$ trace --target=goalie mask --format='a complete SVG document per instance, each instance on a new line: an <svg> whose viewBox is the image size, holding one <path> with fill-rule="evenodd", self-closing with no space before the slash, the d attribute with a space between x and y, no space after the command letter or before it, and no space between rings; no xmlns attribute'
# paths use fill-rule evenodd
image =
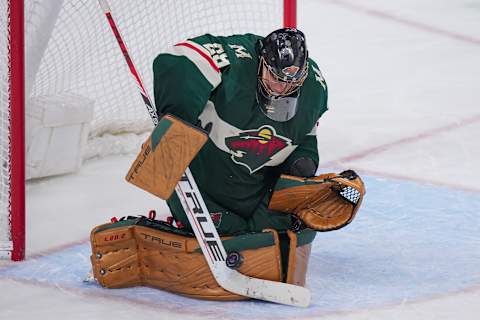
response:
<svg viewBox="0 0 480 320"><path fill-rule="evenodd" d="M271 119L277 121L288 121L294 116L297 110L297 102L299 94L299 90L308 74L308 53L304 35L301 31L291 28L286 28L277 30L271 33L263 39L259 41L258 46L259 59L257 99L264 114Z"/></svg>

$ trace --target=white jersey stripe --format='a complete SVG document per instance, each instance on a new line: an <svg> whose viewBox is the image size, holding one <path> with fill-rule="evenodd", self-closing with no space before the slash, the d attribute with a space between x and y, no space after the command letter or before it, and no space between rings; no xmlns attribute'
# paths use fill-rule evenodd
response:
<svg viewBox="0 0 480 320"><path fill-rule="evenodd" d="M184 41L168 49L165 53L177 56L184 56L194 63L195 65L206 79L210 82L214 90L221 82L221 73L211 58L209 52L204 48L200 45L191 41Z"/></svg>
<svg viewBox="0 0 480 320"><path fill-rule="evenodd" d="M310 132L311 133L306 134L311 136L315 136L317 135L317 131L319 123L319 121L317 121L316 124L315 124Z"/></svg>

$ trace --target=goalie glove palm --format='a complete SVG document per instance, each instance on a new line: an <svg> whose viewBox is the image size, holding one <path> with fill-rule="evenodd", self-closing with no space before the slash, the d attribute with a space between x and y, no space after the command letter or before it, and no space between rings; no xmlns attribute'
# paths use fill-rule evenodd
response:
<svg viewBox="0 0 480 320"><path fill-rule="evenodd" d="M329 231L338 229L344 227L352 221L361 204L365 191L364 183L358 175L352 170L348 170L339 174L331 173L318 176L311 178L302 178L286 175L282 175L279 179L276 185L269 205L269 209L293 214L302 220L308 227L318 231Z"/></svg>

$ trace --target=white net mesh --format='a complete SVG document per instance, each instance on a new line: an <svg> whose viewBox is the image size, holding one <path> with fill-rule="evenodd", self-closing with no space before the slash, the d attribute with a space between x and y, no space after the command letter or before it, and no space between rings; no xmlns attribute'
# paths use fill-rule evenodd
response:
<svg viewBox="0 0 480 320"><path fill-rule="evenodd" d="M6 0L0 0L0 180L0 256L3 251L11 248L9 226L9 192L10 188L9 179L9 127L9 83L8 79L9 71L8 55L9 49L8 32L8 8Z"/></svg>
<svg viewBox="0 0 480 320"><path fill-rule="evenodd" d="M29 100L40 97L81 95L94 101L94 119L90 126L89 147L84 158L101 155L135 150L152 126L135 84L132 80L117 44L97 0L29 0L25 1L26 92L26 108L29 112ZM109 0L112 13L137 68L150 95L152 91L151 65L155 56L167 47L187 38L206 33L221 35L250 32L264 35L282 26L283 0ZM8 47L7 18L8 0L0 0L0 131L1 137L0 244L9 246L8 159L8 107Z"/></svg>
<svg viewBox="0 0 480 320"><path fill-rule="evenodd" d="M56 93L71 92L85 96L95 101L95 114L90 133L90 138L108 133L113 134L131 132L139 133L151 128L151 123L113 35L97 1L87 0L65 1L60 9L51 33L42 24L45 8L49 7L50 12L56 10L49 0L30 0L28 4L26 17L27 39L27 73L29 77L27 87L31 96L51 95ZM208 32L214 34L244 33L249 32L265 34L281 26L282 9L280 0L241 0L233 1L189 0L185 1L171 0L132 1L112 0L110 4L114 18L147 89L151 93L152 82L151 65L154 58L159 52L183 39ZM30 61L40 60L34 57L43 45L36 43L47 41L37 72L32 72Z"/></svg>

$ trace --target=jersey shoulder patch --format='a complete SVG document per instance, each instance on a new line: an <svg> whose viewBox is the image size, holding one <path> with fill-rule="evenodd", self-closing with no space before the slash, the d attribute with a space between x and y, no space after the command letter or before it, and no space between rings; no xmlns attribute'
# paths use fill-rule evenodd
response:
<svg viewBox="0 0 480 320"><path fill-rule="evenodd" d="M309 110L312 114L316 120L321 117L324 112L328 110L328 89L326 81L320 69L313 59L309 58L309 66L308 75L300 91L300 100L303 106L305 104L305 110Z"/></svg>
<svg viewBox="0 0 480 320"><path fill-rule="evenodd" d="M313 59L309 58L309 73L317 83L321 85L325 92L327 89L326 81L320 69L316 63Z"/></svg>

